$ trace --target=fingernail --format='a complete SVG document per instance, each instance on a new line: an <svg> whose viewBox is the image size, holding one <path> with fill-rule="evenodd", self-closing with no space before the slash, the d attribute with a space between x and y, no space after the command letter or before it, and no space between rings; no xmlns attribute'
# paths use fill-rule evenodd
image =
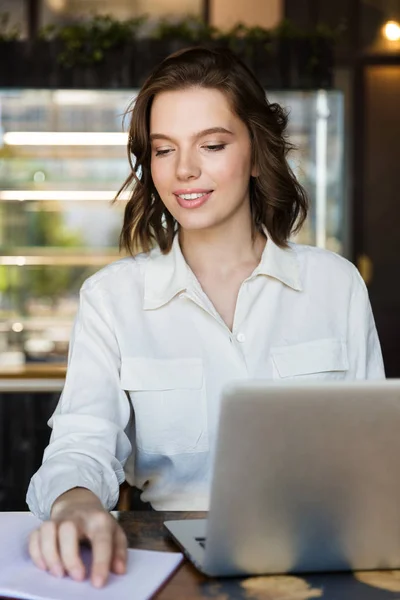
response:
<svg viewBox="0 0 400 600"><path fill-rule="evenodd" d="M126 569L126 565L124 561L123 560L119 560L117 563L118 569L121 573L124 573Z"/></svg>
<svg viewBox="0 0 400 600"><path fill-rule="evenodd" d="M81 569L75 569L71 571L71 575L73 579L82 580L84 575Z"/></svg>
<svg viewBox="0 0 400 600"><path fill-rule="evenodd" d="M63 577L64 573L62 567L58 565L56 566L54 566L51 571L53 575L59 578Z"/></svg>
<svg viewBox="0 0 400 600"><path fill-rule="evenodd" d="M100 576L95 576L93 579L93 585L96 587L102 587L104 581L102 577Z"/></svg>

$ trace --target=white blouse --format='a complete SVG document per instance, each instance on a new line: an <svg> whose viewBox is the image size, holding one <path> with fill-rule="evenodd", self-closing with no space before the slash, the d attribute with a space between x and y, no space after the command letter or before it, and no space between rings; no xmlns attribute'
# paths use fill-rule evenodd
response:
<svg viewBox="0 0 400 600"><path fill-rule="evenodd" d="M221 391L226 383L239 379L372 379L385 377L380 347L366 288L356 268L344 258L325 250L291 243L289 249L281 249L269 238L259 265L240 287L231 332L207 297L184 259L176 236L171 252L164 256L157 247L149 253L119 260L101 270L86 281L81 290L80 304L71 339L66 383L58 405L49 422L52 432L42 465L31 481L27 496L28 508L41 519L48 519L53 500L70 488L78 486L92 490L110 511L117 503L120 484L125 480L143 490L141 498L159 510L208 510L212 447L216 435Z"/></svg>

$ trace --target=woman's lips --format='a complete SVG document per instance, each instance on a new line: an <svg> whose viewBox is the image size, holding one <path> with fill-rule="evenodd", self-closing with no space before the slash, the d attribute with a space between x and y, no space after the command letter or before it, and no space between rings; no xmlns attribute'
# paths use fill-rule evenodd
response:
<svg viewBox="0 0 400 600"><path fill-rule="evenodd" d="M190 200L185 199L180 196L175 194L179 205L184 208L197 208L203 205L210 197L212 193L212 191L210 191L205 193L201 196L197 198Z"/></svg>

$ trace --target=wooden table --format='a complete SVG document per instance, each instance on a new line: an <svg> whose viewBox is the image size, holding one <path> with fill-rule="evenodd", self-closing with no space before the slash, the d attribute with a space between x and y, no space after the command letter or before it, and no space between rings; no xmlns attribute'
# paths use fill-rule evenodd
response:
<svg viewBox="0 0 400 600"><path fill-rule="evenodd" d="M400 600L400 571L391 571L330 574L299 576L287 576L210 579L198 572L186 559L182 565L156 596L156 600L196 600L203 599L226 600L304 600L316 598L327 600ZM131 548L149 549L161 551L178 551L177 547L170 539L162 521L174 519L200 518L205 515L201 513L138 511L136 512L119 512L119 520L128 537L128 541Z"/></svg>

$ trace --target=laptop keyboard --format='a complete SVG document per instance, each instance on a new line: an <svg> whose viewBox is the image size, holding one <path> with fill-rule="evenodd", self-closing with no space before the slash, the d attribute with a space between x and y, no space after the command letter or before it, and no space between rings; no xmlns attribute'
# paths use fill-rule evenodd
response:
<svg viewBox="0 0 400 600"><path fill-rule="evenodd" d="M204 537L195 537L195 539L199 544L201 547L205 549L206 543L206 538Z"/></svg>

